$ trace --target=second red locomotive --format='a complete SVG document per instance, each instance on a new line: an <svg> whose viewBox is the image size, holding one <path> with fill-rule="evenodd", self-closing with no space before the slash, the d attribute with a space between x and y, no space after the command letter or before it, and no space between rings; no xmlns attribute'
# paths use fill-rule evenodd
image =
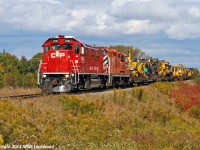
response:
<svg viewBox="0 0 200 150"><path fill-rule="evenodd" d="M39 79L38 81L42 90L48 92L69 92L74 90L89 89L93 88L110 86L121 85L129 85L130 71L128 67L127 55L116 50L105 47L90 46L79 41L71 36L66 36L60 35L55 38L49 38L43 45L43 50L44 56L39 68Z"/></svg>

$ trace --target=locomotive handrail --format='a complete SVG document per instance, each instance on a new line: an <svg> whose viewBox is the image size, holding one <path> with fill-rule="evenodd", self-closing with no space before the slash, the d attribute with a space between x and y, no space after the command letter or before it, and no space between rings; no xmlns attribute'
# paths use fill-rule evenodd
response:
<svg viewBox="0 0 200 150"><path fill-rule="evenodd" d="M40 83L40 72L42 61L43 60L39 60L40 63L39 64L38 73L37 80L38 86Z"/></svg>
<svg viewBox="0 0 200 150"><path fill-rule="evenodd" d="M111 71L110 59L108 55L109 66L108 69L109 69L108 72L109 73L108 78L109 83L111 83L111 76L110 69Z"/></svg>
<svg viewBox="0 0 200 150"><path fill-rule="evenodd" d="M75 61L71 60L72 64L72 68L74 68L75 72L74 76L75 74L75 80L74 84L80 83L78 82L77 81L77 77L76 79L78 71L78 68L77 63L75 67L74 62ZM79 78L79 77L78 76L78 78ZM73 80L72 79L72 81L73 81Z"/></svg>

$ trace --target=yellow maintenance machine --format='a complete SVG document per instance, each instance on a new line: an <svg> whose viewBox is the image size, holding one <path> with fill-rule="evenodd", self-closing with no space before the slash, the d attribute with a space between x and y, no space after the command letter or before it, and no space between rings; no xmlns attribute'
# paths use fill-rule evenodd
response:
<svg viewBox="0 0 200 150"><path fill-rule="evenodd" d="M167 62L163 60L159 62L158 75L163 77L170 76L171 76L172 72L171 65L170 67L169 62Z"/></svg>
<svg viewBox="0 0 200 150"><path fill-rule="evenodd" d="M186 76L186 68L181 64L177 64L179 65L174 65L172 70L173 72L173 77L182 77Z"/></svg>
<svg viewBox="0 0 200 150"><path fill-rule="evenodd" d="M186 71L186 76L188 77L192 77L194 75L194 71L193 70L195 69L191 68L187 68Z"/></svg>
<svg viewBox="0 0 200 150"><path fill-rule="evenodd" d="M130 50L129 51L129 57L128 55L129 67L131 72L131 76L137 78L141 77L148 78L148 73L147 75L148 70L145 65L146 65L146 60L142 59L134 58L136 59L132 60L132 56Z"/></svg>

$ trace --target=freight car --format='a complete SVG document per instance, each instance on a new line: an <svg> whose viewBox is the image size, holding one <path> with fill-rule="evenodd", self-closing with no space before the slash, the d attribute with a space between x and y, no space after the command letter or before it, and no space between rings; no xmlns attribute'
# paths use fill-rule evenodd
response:
<svg viewBox="0 0 200 150"><path fill-rule="evenodd" d="M111 49L106 47L100 47L90 46L79 41L71 36L66 36L60 35L55 38L50 38L42 45L43 49L44 56L39 68L38 82L42 90L48 92L68 92L76 90L88 90L92 88L102 88L108 86L126 85L129 84L129 79L130 75L128 66L127 57L124 53L116 51L115 49Z"/></svg>
<svg viewBox="0 0 200 150"><path fill-rule="evenodd" d="M132 59L130 51L128 56L124 53L108 47L101 47L91 46L83 43L71 36L66 36L60 35L55 38L50 38L42 44L43 50L43 57L39 67L38 74L38 83L42 91L49 92L69 92L79 90L88 90L94 88L100 88L120 86L129 86L137 83L141 84L159 81L172 81L176 79L182 80L190 78L193 74L192 68L187 69L182 65L171 66L167 61L150 58L142 59Z"/></svg>

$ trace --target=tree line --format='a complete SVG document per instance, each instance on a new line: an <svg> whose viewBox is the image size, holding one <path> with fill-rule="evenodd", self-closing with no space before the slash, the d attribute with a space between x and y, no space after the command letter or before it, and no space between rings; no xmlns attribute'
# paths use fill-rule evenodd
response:
<svg viewBox="0 0 200 150"><path fill-rule="evenodd" d="M120 45L116 45L114 46L110 46L110 48L116 49L116 50L124 52L128 57L129 53L130 50L132 57L139 58L149 58L149 56L145 54L146 53L137 47L131 46Z"/></svg>
<svg viewBox="0 0 200 150"><path fill-rule="evenodd" d="M0 88L2 88L10 86L15 88L16 87L22 87L26 88L33 87L37 86L37 73L39 64L40 56L42 54L38 53L35 55L29 60L24 56L23 55L20 59L16 57L16 56L4 51L1 53L0 54Z"/></svg>

